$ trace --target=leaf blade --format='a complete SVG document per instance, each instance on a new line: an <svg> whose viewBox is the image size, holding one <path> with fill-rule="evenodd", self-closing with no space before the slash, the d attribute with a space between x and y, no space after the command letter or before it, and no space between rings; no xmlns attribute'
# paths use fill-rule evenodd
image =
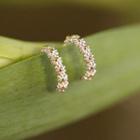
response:
<svg viewBox="0 0 140 140"><path fill-rule="evenodd" d="M140 48L139 47L140 43L139 39L140 33L140 26L129 26L131 27L122 28L108 31L91 36L86 38L95 53L97 64L97 73L93 81L88 82L86 81L76 81L72 77L72 83L68 91L64 94L58 94L54 92L50 93L46 90L46 85L47 83L46 78L47 74L44 70L45 65L42 64L42 55L37 55L20 62L11 65L4 68L0 70L0 75L1 79L0 84L0 129L1 127L0 136L1 139L21 139L55 129L61 126L74 122L87 116L98 112L127 97L134 94L132 93L140 88L140 80L138 76L140 69L139 58L140 60L139 52ZM68 68L73 63L67 63L70 61L65 61ZM61 51L62 47L61 44L57 45ZM65 59L71 55L67 55L63 57ZM73 69L73 71L77 69Z"/></svg>

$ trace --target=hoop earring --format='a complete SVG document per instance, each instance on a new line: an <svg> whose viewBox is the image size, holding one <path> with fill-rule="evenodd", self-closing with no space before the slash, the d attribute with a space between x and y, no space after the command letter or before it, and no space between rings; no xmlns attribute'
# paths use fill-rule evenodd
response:
<svg viewBox="0 0 140 140"><path fill-rule="evenodd" d="M63 66L62 58L60 57L58 52L55 48L51 47L44 47L46 48L42 48L41 51L43 53L47 54L48 58L49 58L52 65L54 66L56 74L57 74L57 79L58 83L57 86L57 90L60 92L64 92L66 88L67 88L69 84L68 79L68 75L66 74L66 70L64 64Z"/></svg>
<svg viewBox="0 0 140 140"><path fill-rule="evenodd" d="M89 46L83 38L79 38L81 37L78 35L73 35L71 36L67 36L64 42L65 47L67 45L74 45L80 49L80 53L83 55L84 59L85 62L87 67L86 66L86 71L83 77L81 78L87 80L91 80L95 74L96 72L96 65L94 57Z"/></svg>

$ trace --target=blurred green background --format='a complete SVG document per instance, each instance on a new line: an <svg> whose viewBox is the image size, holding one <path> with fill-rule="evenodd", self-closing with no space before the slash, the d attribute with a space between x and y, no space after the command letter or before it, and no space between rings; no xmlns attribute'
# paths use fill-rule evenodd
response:
<svg viewBox="0 0 140 140"><path fill-rule="evenodd" d="M37 41L62 41L67 34L77 33L83 36L85 36L107 29L120 26L121 25L139 23L140 19L140 0L76 0L38 0L0 0L0 35L26 40ZM30 138L30 140L70 140L78 140L76 139L85 140L133 140L131 139L140 140L140 134L140 96L136 95L135 97L131 98L124 102L119 104L114 107L89 118L56 131L45 134L34 138Z"/></svg>
<svg viewBox="0 0 140 140"><path fill-rule="evenodd" d="M81 36L86 36L102 30L130 23L137 23L140 19L140 0L74 0L54 0L56 1L50 0L8 0L1 0L0 3L0 33L1 35L13 37L26 40L43 41L41 40L50 41L54 41L63 40L67 34L77 33L83 35Z"/></svg>

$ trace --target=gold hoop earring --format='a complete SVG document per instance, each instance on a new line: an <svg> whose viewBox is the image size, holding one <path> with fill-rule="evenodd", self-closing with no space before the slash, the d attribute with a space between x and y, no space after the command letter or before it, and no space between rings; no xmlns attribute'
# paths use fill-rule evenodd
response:
<svg viewBox="0 0 140 140"><path fill-rule="evenodd" d="M52 65L54 66L56 74L57 74L57 79L58 83L57 86L57 90L60 92L64 92L66 88L67 88L69 84L68 79L68 75L66 74L66 70L64 65L63 64L61 57L60 57L58 52L55 48L51 47L44 47L46 48L42 48L41 51L43 53L47 54L48 58L49 58Z"/></svg>
<svg viewBox="0 0 140 140"><path fill-rule="evenodd" d="M70 36L67 36L64 42L65 47L67 45L74 45L80 49L80 53L83 55L84 59L85 62L87 67L86 70L86 71L83 77L82 78L86 80L91 80L95 74L96 72L96 65L94 57L89 46L83 38L79 38L81 37L78 35L74 35Z"/></svg>

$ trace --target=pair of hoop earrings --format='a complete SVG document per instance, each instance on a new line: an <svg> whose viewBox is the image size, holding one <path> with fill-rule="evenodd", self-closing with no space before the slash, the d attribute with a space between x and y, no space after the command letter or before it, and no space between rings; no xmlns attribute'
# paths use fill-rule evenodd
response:
<svg viewBox="0 0 140 140"><path fill-rule="evenodd" d="M81 54L83 55L85 63L86 63L86 71L83 77L81 78L87 80L91 80L94 76L96 72L96 65L94 57L89 46L83 38L79 38L81 37L78 35L73 35L71 36L67 36L64 42L64 44L65 46L70 45L74 45L79 48ZM51 64L54 66L56 74L57 74L57 79L58 83L57 86L57 90L60 92L64 92L67 88L69 84L68 77L65 66L64 67L62 59L59 55L59 53L55 48L51 47L45 47L47 48L42 48L41 51L42 52L46 54L50 60Z"/></svg>

